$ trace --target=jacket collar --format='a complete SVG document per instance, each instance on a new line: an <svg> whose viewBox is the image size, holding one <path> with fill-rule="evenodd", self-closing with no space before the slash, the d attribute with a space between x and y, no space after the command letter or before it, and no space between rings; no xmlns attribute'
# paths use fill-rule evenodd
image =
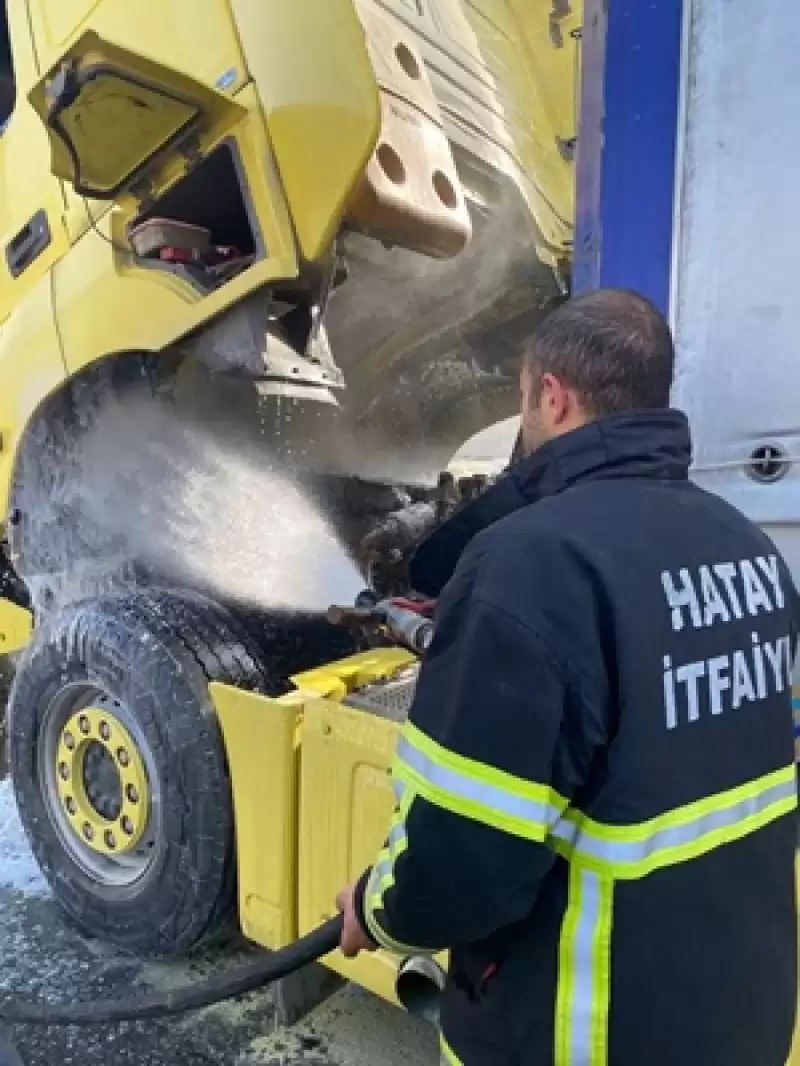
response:
<svg viewBox="0 0 800 1066"><path fill-rule="evenodd" d="M409 573L412 586L416 591L437 597L453 573L463 550L478 533L513 512L583 481L631 477L671 481L687 480L691 457L691 440L686 416L676 409L627 412L602 419L551 441L512 468L476 500L457 512L419 545L410 563Z"/></svg>
<svg viewBox="0 0 800 1066"><path fill-rule="evenodd" d="M687 418L682 412L672 409L625 412L602 419L553 440L513 467L507 474L526 503L557 493L577 482L587 480L631 477L670 480L687 479L691 457L691 443Z"/></svg>

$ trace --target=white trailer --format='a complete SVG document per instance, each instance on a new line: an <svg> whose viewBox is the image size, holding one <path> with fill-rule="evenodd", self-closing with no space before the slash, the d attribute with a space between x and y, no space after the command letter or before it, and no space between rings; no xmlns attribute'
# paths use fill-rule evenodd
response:
<svg viewBox="0 0 800 1066"><path fill-rule="evenodd" d="M800 357L800 278L793 273L800 250L800 220L793 222L800 171L800 143L794 140L800 109L800 4L775 0L585 0L582 112L578 150L578 209L573 292L604 286L632 288L649 296L668 316L677 339L678 363L673 402L690 415L694 442L693 476L699 484L731 501L770 533L800 581ZM488 467L507 460L516 425L511 420L481 433L455 459L466 464L477 459Z"/></svg>

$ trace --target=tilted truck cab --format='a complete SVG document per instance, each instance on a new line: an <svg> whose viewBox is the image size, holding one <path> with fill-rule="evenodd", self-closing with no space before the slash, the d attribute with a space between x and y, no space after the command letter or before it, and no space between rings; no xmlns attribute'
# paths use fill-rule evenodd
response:
<svg viewBox="0 0 800 1066"><path fill-rule="evenodd" d="M114 398L127 405L144 390L169 399L187 419L248 428L251 446L285 453L329 474L381 478L418 467L417 452L436 470L475 429L515 410L518 341L566 289L574 213L574 157L580 11L575 5L488 0L481 3L330 0L207 2L200 8L185 0L134 9L118 0L62 4L49 0L10 0L6 6L7 57L17 96L0 144L5 262L0 264L0 374L7 385L0 399L0 492L16 574L35 576L40 589L59 584L65 556L86 553L63 496L88 476L63 470L84 425ZM42 549L43 532L57 524L65 530L59 550ZM40 457L56 453L62 471L44 474Z"/></svg>
<svg viewBox="0 0 800 1066"><path fill-rule="evenodd" d="M572 244L580 5L543 0L151 0L7 0L0 25L0 100L8 104L0 145L0 512L2 520L0 651L15 674L8 723L8 753L23 823L56 897L85 928L141 952L179 952L216 930L238 897L244 925L259 942L276 947L316 920L334 882L368 859L388 798L385 770L397 717L341 704L344 694L396 668L392 652L346 662L344 686L312 668L356 650L353 640L312 615L274 616L175 575L136 552L124 529L103 524L111 482L124 484L126 448L151 430L146 411L157 407L173 433L186 424L257 466L286 468L317 495L350 550L370 518L394 508L415 475L444 465L465 437L516 408L519 341L567 289ZM315 774L313 752L342 769L341 841L310 847L316 814L294 799L301 775ZM312 709L292 694L296 674L359 734L316 745ZM273 793L255 867L246 782ZM158 477L127 490L127 505L153 516L164 503ZM367 761L350 797L348 759L363 744ZM390 995L392 963L382 960L368 983ZM267 747L247 769L232 754L262 743Z"/></svg>
<svg viewBox="0 0 800 1066"><path fill-rule="evenodd" d="M22 296L37 303L39 356L26 337L26 384L41 362L41 386L8 390L15 400L0 415L5 442L0 490L9 491L20 441L32 416L66 381L98 373L105 360L179 351L180 356L259 384L263 393L328 400L347 382L346 419L351 426L379 425L395 445L413 426L444 456L487 419L481 407L514 410L508 374L520 328L563 291L571 237L577 13L504 0L416 5L331 0L329 4L210 0L200 9L185 0L134 8L117 0L83 4L9 0L7 14L18 98L1 145L7 188L3 206L6 259L0 306L8 321L23 317ZM165 245L145 249L130 233L158 218L207 230L215 247L234 250L227 262L167 258ZM495 275L475 284L475 246L489 252ZM7 335L0 358L4 381L18 363ZM406 378L425 377L427 389L400 392ZM513 235L515 248L507 253L496 245ZM424 314L407 310L422 293ZM401 416L397 394L413 408Z"/></svg>

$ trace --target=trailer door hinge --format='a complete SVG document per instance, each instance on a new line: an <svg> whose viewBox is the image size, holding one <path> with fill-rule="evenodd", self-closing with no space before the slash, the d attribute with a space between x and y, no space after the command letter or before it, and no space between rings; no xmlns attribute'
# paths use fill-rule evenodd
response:
<svg viewBox="0 0 800 1066"><path fill-rule="evenodd" d="M556 142L559 152L563 159L572 163L575 159L578 139L576 135L568 138L556 137Z"/></svg>
<svg viewBox="0 0 800 1066"><path fill-rule="evenodd" d="M571 5L569 0L552 0L552 8L549 17L549 30L551 40L555 48L562 48L564 44L563 35L560 23L572 13Z"/></svg>

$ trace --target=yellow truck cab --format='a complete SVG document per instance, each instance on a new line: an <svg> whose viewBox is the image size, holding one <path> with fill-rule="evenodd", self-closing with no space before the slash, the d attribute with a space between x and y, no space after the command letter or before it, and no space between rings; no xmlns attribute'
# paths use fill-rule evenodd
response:
<svg viewBox="0 0 800 1066"><path fill-rule="evenodd" d="M24 827L57 899L84 929L141 953L181 952L221 926L237 899L244 931L269 948L286 943L329 911L334 891L377 846L389 796L385 772L397 716L341 703L347 695L403 666L394 652L370 653L332 671L311 669L356 649L312 612L275 615L206 580L228 547L224 536L189 576L180 566L184 545L148 544L174 488L165 477L175 450L198 456L210 436L226 458L211 464L217 479L231 478L241 455L257 470L280 466L308 488L351 550L367 520L398 505L398 471L438 470L473 431L516 410L518 341L567 289L574 219L574 164L580 5L540 0L26 0L6 0L0 20L0 508L0 654L15 674L8 721L8 756ZM391 996L393 964L370 959L365 982ZM155 457L147 476L131 477L131 456L143 442ZM308 783L319 755L335 795ZM334 808L341 823L333 836L317 819Z"/></svg>
<svg viewBox="0 0 800 1066"><path fill-rule="evenodd" d="M23 440L63 395L108 374L117 380L155 354L172 385L209 371L248 385L233 402L278 406L275 397L345 407L348 426L379 427L392 448L420 433L443 458L488 418L481 407L513 408L506 371L517 355L512 340L538 309L564 291L573 217L574 92L577 12L515 0L392 2L241 0L171 0L134 7L119 0L10 0L6 5L6 69L16 88L2 138L2 231L5 250L0 287L2 401L0 490L9 500ZM418 375L426 388L402 391L407 379ZM453 394L465 413L452 418Z"/></svg>

